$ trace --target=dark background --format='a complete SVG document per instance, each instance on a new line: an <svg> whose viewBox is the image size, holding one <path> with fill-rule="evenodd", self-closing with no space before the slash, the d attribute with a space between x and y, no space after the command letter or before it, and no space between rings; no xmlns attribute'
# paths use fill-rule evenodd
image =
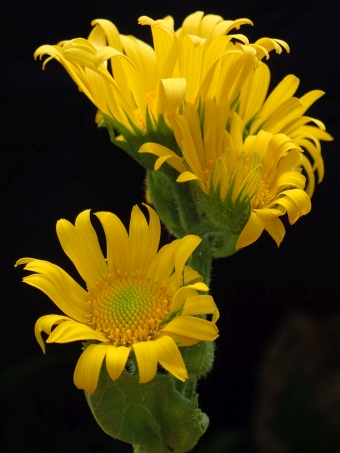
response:
<svg viewBox="0 0 340 453"><path fill-rule="evenodd" d="M38 316L59 312L43 293L20 282L25 272L12 266L19 257L31 256L57 263L77 279L76 272L59 245L55 230L56 220L65 218L73 222L77 214L86 208L113 211L127 226L133 204L144 202L144 170L120 150L111 145L106 129L98 130L94 122L95 108L56 61L51 61L43 72L40 61L33 61L33 52L41 44L54 44L63 39L88 36L91 20L100 17L112 20L122 34L131 34L151 43L151 29L137 25L137 18L144 14L156 19L172 14L177 29L187 15L197 10L218 14L227 19L250 17L255 26L242 26L241 31L252 41L264 36L279 38L289 42L291 53L278 56L272 53L269 62L274 87L287 73L293 73L301 79L298 97L313 89L323 89L327 94L306 113L325 122L328 131L337 139L339 88L339 29L337 12L331 0L274 2L269 0L228 2L208 1L136 2L129 0L123 2L95 1L26 1L10 1L3 7L1 51L2 58L0 90L3 110L1 128L1 263L2 290L1 305L1 370L0 451L47 453L131 451L131 447L113 441L98 428L89 411L82 391L77 390L73 383L73 371L80 352L80 344L48 345L45 357L34 338L33 327ZM286 221L286 236L279 249L266 233L254 244L231 258L214 262L211 291L221 312L214 370L199 386L201 408L212 418L206 440L227 427L245 427L250 425L257 403L257 378L263 353L277 330L293 311L303 312L321 322L339 311L338 259L339 253L338 179L339 156L336 142L322 144L326 170L324 182L318 186L312 200L312 212L290 227ZM164 231L164 241L170 239Z"/></svg>

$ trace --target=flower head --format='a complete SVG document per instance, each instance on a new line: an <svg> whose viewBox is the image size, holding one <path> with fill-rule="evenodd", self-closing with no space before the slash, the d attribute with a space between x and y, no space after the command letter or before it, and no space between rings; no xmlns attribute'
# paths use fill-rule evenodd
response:
<svg viewBox="0 0 340 453"><path fill-rule="evenodd" d="M129 235L117 216L108 212L100 212L96 214L104 229L107 243L107 259L103 255L95 232L90 221L90 210L79 213L74 226L64 218L57 223L57 234L64 251L72 261L86 284L86 290L59 267L49 262L30 258L20 259L16 264L26 264L25 269L35 273L23 278L25 282L43 291L66 315L43 315L35 324L35 335L44 352L45 346L40 332L48 333L47 343L64 343L79 340L93 340L80 357L74 373L74 382L77 387L93 393L97 385L100 369L105 358L107 371L113 380L118 379L125 367L130 355L135 354L141 384L152 380L156 373L158 363L177 378L183 381L189 376L177 346L189 346L204 340L213 341L219 335L215 322L219 313L210 295L199 295L197 291L209 290L197 272L185 265L191 254L201 241L199 237L190 235L164 246L157 252L160 236L160 223L156 212L148 206L150 224L136 205L132 210ZM213 322L195 316L213 313Z"/></svg>
<svg viewBox="0 0 340 453"><path fill-rule="evenodd" d="M49 55L43 66L53 58L57 59L65 68L81 90L85 93L101 112L114 119L117 129L121 125L130 130L147 132L157 124L160 114L166 119L179 111L184 101L194 103L197 108L207 95L219 102L227 97L230 102L234 101L248 75L263 57L269 58L269 52L274 49L279 54L283 47L289 50L286 43L277 39L263 38L251 45L246 36L238 34L229 34L233 29L237 29L243 24L252 24L249 19L225 20L219 15L205 15L199 11L185 18L181 28L175 32L173 19L169 16L161 20L153 20L145 16L139 17L139 24L151 26L154 44L154 48L134 37L120 34L114 24L107 20L97 19L92 22L94 28L87 39L79 38L61 42L55 46L44 45L35 50L35 58Z"/></svg>
<svg viewBox="0 0 340 453"><path fill-rule="evenodd" d="M213 100L207 99L204 106L204 119L202 131L200 125L200 117L193 105L187 102L182 115L177 115L172 119L176 139L182 153L182 158L169 149L154 143L147 143L140 148L140 152L150 152L158 156L155 166L156 171L165 161L180 172L176 182L182 183L194 180L199 188L198 195L201 206L218 226L225 229L230 234L239 236L236 248L245 247L258 239L265 228L279 246L285 233L283 225L279 217L288 212L289 223L294 223L299 217L311 211L310 199L304 189L306 179L301 173L302 160L300 147L285 134L275 134L261 130L257 135L249 135L244 139L244 120L235 112L230 113L227 103L218 105Z"/></svg>

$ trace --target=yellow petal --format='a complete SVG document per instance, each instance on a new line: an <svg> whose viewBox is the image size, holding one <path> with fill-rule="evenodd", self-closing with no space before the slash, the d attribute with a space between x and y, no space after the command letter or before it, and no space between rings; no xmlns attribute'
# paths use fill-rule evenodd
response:
<svg viewBox="0 0 340 453"><path fill-rule="evenodd" d="M178 77L178 68L176 67L178 52L178 42L174 32L171 26L167 20L159 20L155 21L146 16L142 16L138 19L138 23L142 25L150 25L152 31L154 46L160 78Z"/></svg>
<svg viewBox="0 0 340 453"><path fill-rule="evenodd" d="M213 297L209 295L200 295L198 296L190 297L186 299L183 312L182 314L187 316L192 315L196 315L211 314L215 312L217 308L215 303Z"/></svg>
<svg viewBox="0 0 340 453"><path fill-rule="evenodd" d="M199 180L200 178L191 172L187 171L184 171L184 172L180 174L176 180L176 182L177 182L181 183L190 181L195 180Z"/></svg>
<svg viewBox="0 0 340 453"><path fill-rule="evenodd" d="M236 245L236 250L247 246L254 242L259 238L262 233L264 228L265 222L259 218L255 212L251 212L250 217L246 225L241 233Z"/></svg>
<svg viewBox="0 0 340 453"><path fill-rule="evenodd" d="M195 270L189 266L185 266L184 269L184 281L185 285L197 283L203 281L203 277Z"/></svg>
<svg viewBox="0 0 340 453"><path fill-rule="evenodd" d="M85 390L89 393L93 393L97 386L100 370L105 356L110 345L93 344L89 345L81 355L77 363L74 373L74 382L77 388Z"/></svg>
<svg viewBox="0 0 340 453"><path fill-rule="evenodd" d="M190 338L201 341L211 341L215 340L218 336L218 330L215 324L211 322L207 321L203 319L190 316L185 316L181 315L176 317L167 324L160 330L163 332L167 332Z"/></svg>
<svg viewBox="0 0 340 453"><path fill-rule="evenodd" d="M115 49L107 46L100 49L94 57L94 64L97 68L110 58L112 67L113 75L117 70L122 76L119 81L119 85L123 92L127 94L130 90L133 94L133 98L137 105L137 107L144 116L147 101L146 94L141 83L141 77L132 61L127 56Z"/></svg>
<svg viewBox="0 0 340 453"><path fill-rule="evenodd" d="M153 379L156 374L157 368L157 349L154 341L143 341L133 344L133 348L135 353L138 366L139 376L139 383L146 383Z"/></svg>
<svg viewBox="0 0 340 453"><path fill-rule="evenodd" d="M185 265L188 260L193 252L203 240L199 237L194 235L188 235L181 239L175 251L174 259L175 265L176 279L177 287L179 288L182 277L182 273Z"/></svg>
<svg viewBox="0 0 340 453"><path fill-rule="evenodd" d="M26 283L39 289L45 293L64 313L80 322L86 322L86 314L85 305L87 301L87 292L62 269L54 264L41 260L30 260L23 269L38 273L24 277L23 281ZM23 264L22 261L17 264Z"/></svg>
<svg viewBox="0 0 340 453"><path fill-rule="evenodd" d="M119 33L118 30L114 24L108 20L104 19L96 19L91 22L91 26L99 25L103 32L107 40L109 46L114 48L122 52L123 51Z"/></svg>
<svg viewBox="0 0 340 453"><path fill-rule="evenodd" d="M273 218L275 219L268 220L265 224L265 229L275 241L278 247L279 247L284 237L285 233L285 229L280 219L278 218Z"/></svg>
<svg viewBox="0 0 340 453"><path fill-rule="evenodd" d="M186 85L187 83L185 78L170 78L168 79L161 79L159 83L157 95L157 107L156 109L158 114L162 114L165 119L176 114L180 105L184 102L185 97L186 93Z"/></svg>
<svg viewBox="0 0 340 453"><path fill-rule="evenodd" d="M269 119L265 122L264 128L269 132L274 134L278 133L290 122L295 118L300 115L299 111L301 110L302 105L300 100L294 97L284 101L271 113Z"/></svg>
<svg viewBox="0 0 340 453"><path fill-rule="evenodd" d="M131 348L123 346L115 347L110 345L107 351L106 356L106 367L109 374L112 380L118 379L123 371L127 362Z"/></svg>
<svg viewBox="0 0 340 453"><path fill-rule="evenodd" d="M171 166L180 172L185 172L186 168L183 163L181 158L175 153L169 149L161 145L154 143L149 142L142 145L139 149L138 153L144 153L148 152L160 157L155 164L155 170L158 170L164 162L168 162Z"/></svg>
<svg viewBox="0 0 340 453"><path fill-rule="evenodd" d="M158 72L156 57L154 49L146 43L132 36L127 36L121 35L120 37L124 48L124 52L131 61L133 62L142 78L142 80L146 93L156 91L159 79L159 70Z"/></svg>
<svg viewBox="0 0 340 453"><path fill-rule="evenodd" d="M300 189L292 189L281 192L282 197L275 200L275 204L276 203L282 206L287 209L288 216L290 224L294 224L300 216L304 215L310 212L311 208L311 204L310 199L306 192Z"/></svg>
<svg viewBox="0 0 340 453"><path fill-rule="evenodd" d="M87 250L93 261L98 272L102 275L107 273L107 266L100 247L97 235L90 221L90 210L85 210L77 216L75 223L75 229L80 237L81 237Z"/></svg>
<svg viewBox="0 0 340 453"><path fill-rule="evenodd" d="M196 148L195 142L202 139L201 134L197 137L193 138L190 129L187 118L182 115L176 115L174 120L179 130L182 137L182 143L180 142L178 143L183 145L182 150L184 157L192 172L198 176L203 173L203 162L201 162L197 153ZM176 137L177 141L178 139L177 135ZM197 118L197 112L196 115Z"/></svg>
<svg viewBox="0 0 340 453"><path fill-rule="evenodd" d="M162 338L166 336L172 338L178 347L185 347L194 345L200 342L201 340L191 338L171 332L164 332L160 331L152 338L155 340L159 339L157 338Z"/></svg>
<svg viewBox="0 0 340 453"><path fill-rule="evenodd" d="M149 263L146 263L147 253L148 255L149 237L149 228L145 217L138 206L136 204L132 210L130 222L129 233L129 262L130 272L132 273L136 271L142 272L146 271Z"/></svg>
<svg viewBox="0 0 340 453"><path fill-rule="evenodd" d="M108 269L110 273L115 274L118 270L123 274L128 271L129 255L128 235L124 226L120 220L115 214L108 212L99 212L95 214L101 222L105 232L107 244L107 255Z"/></svg>
<svg viewBox="0 0 340 453"><path fill-rule="evenodd" d="M156 282L157 282L161 285L165 284L172 273L174 268L174 252L177 247L180 240L178 239L171 243L163 246L158 252L150 264L147 273L147 278L152 278Z"/></svg>
<svg viewBox="0 0 340 453"><path fill-rule="evenodd" d="M258 68L251 72L248 77L242 88L241 94L240 109L239 113L246 123L259 111L263 104L267 93L270 81L270 71L267 65L263 62L259 62Z"/></svg>
<svg viewBox="0 0 340 453"><path fill-rule="evenodd" d="M49 335L51 334L51 330L53 325L62 323L65 321L70 320L70 318L64 316L58 315L46 315L41 317L36 321L35 328L35 336L39 344L42 349L43 353L45 353L46 349L44 342L42 338L41 333L42 331L48 334Z"/></svg>
<svg viewBox="0 0 340 453"><path fill-rule="evenodd" d="M148 243L147 247L148 247L147 253L145 259L145 268L148 268L151 261L156 255L158 250L161 232L161 227L159 218L155 210L146 204L144 202L143 204L147 209L149 213L149 218L148 239Z"/></svg>
<svg viewBox="0 0 340 453"><path fill-rule="evenodd" d="M84 340L97 340L103 342L107 342L108 340L107 335L102 332L98 332L88 325L85 325L72 320L61 323L55 328L46 341L48 343L66 343L74 341Z"/></svg>
<svg viewBox="0 0 340 453"><path fill-rule="evenodd" d="M193 297L197 295L197 293L194 289L189 286L185 286L177 290L171 304L170 308L171 312L176 312L182 308L185 304L188 298Z"/></svg>
<svg viewBox="0 0 340 453"><path fill-rule="evenodd" d="M178 379L184 382L188 377L187 371L182 357L173 339L168 336L164 336L153 341L156 347L158 361L164 369L165 369Z"/></svg>
<svg viewBox="0 0 340 453"><path fill-rule="evenodd" d="M198 160L201 164L209 159L209 157L206 153L202 138L202 134L200 120L198 113L196 109L192 103L186 102L183 112L183 117L185 118L187 127L186 131L188 130L193 143L193 147ZM187 146L188 139L185 132L183 135L184 139L184 146Z"/></svg>
<svg viewBox="0 0 340 453"><path fill-rule="evenodd" d="M206 41L206 39L193 35L188 34L184 36L182 47L182 55L180 67L182 76L187 80L186 98L187 102L195 103L197 94L201 83L202 59Z"/></svg>
<svg viewBox="0 0 340 453"><path fill-rule="evenodd" d="M62 247L64 251L74 264L81 276L90 287L95 287L96 281L100 280L102 277L101 269L97 267L96 262L90 250L89 251L84 240L78 233L74 226L69 221L62 219L57 222L57 234Z"/></svg>
<svg viewBox="0 0 340 453"><path fill-rule="evenodd" d="M293 75L288 75L278 84L268 97L265 102L256 120L254 120L252 124L250 129L250 133L254 133L256 131L260 124L262 124L280 104L289 99L293 96L297 89L299 84L299 79Z"/></svg>
<svg viewBox="0 0 340 453"><path fill-rule="evenodd" d="M208 291L209 289L206 285L202 283L203 279L203 277L196 271L189 266L186 265L184 268L183 279L184 282L184 286L190 285L191 289L195 284L199 283L205 287L204 291ZM169 279L168 278L166 285L167 283L168 293L172 296L174 296L178 289L176 285L176 275L174 272ZM202 290L203 289L198 289L198 290Z"/></svg>

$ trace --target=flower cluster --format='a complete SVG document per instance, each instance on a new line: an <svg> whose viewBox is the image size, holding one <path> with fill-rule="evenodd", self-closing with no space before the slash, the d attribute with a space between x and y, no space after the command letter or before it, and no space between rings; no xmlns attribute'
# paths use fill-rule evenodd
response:
<svg viewBox="0 0 340 453"><path fill-rule="evenodd" d="M74 225L65 220L58 221L57 232L62 248L75 265L86 286L82 287L59 267L46 261L24 258L16 262L32 272L24 281L46 293L66 315L45 315L36 322L36 337L44 352L45 347L41 332L48 334L47 342L88 341L75 369L74 379L76 386L91 393L95 391L103 361L112 380L118 380L129 360L136 361L140 383L147 383L155 377L158 364L180 381L188 379L187 369L179 348L216 340L218 311L212 296L200 294L209 290L200 274L208 281L212 257L227 256L257 240L265 229L279 246L286 232L280 217L286 213L291 224L310 211L316 171L320 183L324 174L320 140L332 140L321 121L304 115L309 107L325 93L319 90L310 91L298 99L295 95L300 79L289 74L268 94L271 73L263 59L268 59L271 51L290 51L285 41L263 37L252 44L244 34L234 33L242 25L253 25L249 19L225 20L219 16L198 11L187 17L180 28L175 30L172 16L157 21L142 15L138 24L150 26L153 39L153 47L134 37L120 34L113 23L102 18L92 21L93 28L87 39L77 38L39 47L34 54L35 58L48 55L42 66L53 58L61 63L80 89L98 109L96 121L109 129L111 140L147 168L150 199L157 211L148 206L149 224L137 205L132 209L129 234L116 215L106 212L97 213L106 235L107 251L104 257L91 223L89 210L80 213ZM158 213L165 225L179 237L159 250L160 224ZM195 269L185 264L200 246Z"/></svg>

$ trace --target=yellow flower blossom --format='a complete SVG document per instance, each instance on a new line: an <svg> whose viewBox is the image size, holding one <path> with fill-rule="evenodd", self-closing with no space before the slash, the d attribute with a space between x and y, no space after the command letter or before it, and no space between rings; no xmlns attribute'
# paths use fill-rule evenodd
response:
<svg viewBox="0 0 340 453"><path fill-rule="evenodd" d="M108 212L100 212L96 214L105 231L107 246L107 259L103 256L95 231L90 222L90 210L79 213L74 226L64 218L57 223L57 234L64 251L73 262L88 289L83 288L58 266L46 261L29 258L20 259L16 264L26 264L25 269L35 273L23 278L26 283L43 291L66 315L46 315L37 320L34 335L45 353L45 346L41 335L42 331L48 334L47 343L64 343L79 340L92 340L81 355L74 372L74 382L77 387L93 393L97 385L99 373L104 359L108 373L113 380L118 379L125 367L129 356L134 355L137 361L140 382L145 383L153 379L156 373L158 363L177 378L184 381L189 377L178 346L189 346L204 340L213 341L219 335L215 322L218 317L218 312L212 297L208 295L199 295L197 291L208 291L207 287L198 273L185 264L201 241L199 237L190 235L164 246L157 252L160 236L160 224L158 216L152 208L146 206L149 212L149 223L136 205L132 211L128 233L117 216ZM213 314L212 322L194 315Z"/></svg>
<svg viewBox="0 0 340 453"><path fill-rule="evenodd" d="M210 204L215 210L215 221L221 226L224 221L227 232L239 236L236 249L247 246L257 240L265 229L279 245L284 237L285 229L279 217L287 213L291 225L301 216L308 213L311 207L310 199L304 189L306 178L301 174L302 156L301 150L294 141L284 134L275 134L261 130L257 135L249 135L243 140L245 124L241 117L235 112L230 113L228 102L217 105L214 101L207 99L204 106L204 120L203 131L201 131L200 118L193 104L187 103L182 115L176 115L173 119L173 126L177 142L182 152L182 158L169 149L159 144L145 143L138 152L150 152L158 156L155 165L157 171L165 161L180 172L176 182L195 181L208 201L203 205L209 209L209 199L216 195L221 204L215 209L214 202ZM236 219L232 218L236 206L240 207ZM228 120L228 130L225 128Z"/></svg>
<svg viewBox="0 0 340 453"><path fill-rule="evenodd" d="M234 101L248 75L263 57L268 58L271 50L281 53L283 46L289 52L288 44L277 39L263 38L250 45L246 36L238 34L228 34L231 30L239 28L242 24L252 24L249 19L225 20L219 15L205 15L199 11L188 16L179 30L175 31L173 19L169 16L161 20L153 20L145 16L139 17L139 24L151 26L154 44L154 48L134 37L120 34L114 24L104 19L97 19L92 22L94 28L87 39L79 38L61 42L55 46L45 45L38 48L34 54L35 58L49 55L43 66L53 57L61 63L78 86L96 106L99 110L130 130L136 129L144 132L148 130L148 124L154 126L157 122L160 114L165 118L177 113L185 101L194 103L197 108L207 95L219 102L228 97L229 103Z"/></svg>
<svg viewBox="0 0 340 453"><path fill-rule="evenodd" d="M256 71L250 72L241 90L239 99L235 109L246 124L245 129L245 134L255 135L262 129L274 134L279 133L286 134L299 146L309 153L312 159L312 164L305 153L301 154L302 164L308 176L307 193L312 196L315 184L314 172L318 171L318 182L322 181L324 174L324 166L321 151L320 140L330 141L334 139L325 130L325 125L319 120L304 115L310 106L325 93L320 90L314 90L307 93L300 98L293 97L299 85L299 79L291 74L286 76L267 97L270 79L270 69L261 61ZM315 123L313 125L307 123Z"/></svg>

